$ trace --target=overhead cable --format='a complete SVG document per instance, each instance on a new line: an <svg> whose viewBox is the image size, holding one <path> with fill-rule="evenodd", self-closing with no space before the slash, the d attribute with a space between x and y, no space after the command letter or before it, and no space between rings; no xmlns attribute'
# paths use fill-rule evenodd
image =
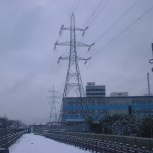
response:
<svg viewBox="0 0 153 153"><path fill-rule="evenodd" d="M127 27L116 36L105 45L95 53L91 56L91 58L94 57L94 56L105 48L111 43L125 32L136 23L141 19L149 12L153 9L153 6L152 6L138 18Z"/></svg>
<svg viewBox="0 0 153 153"><path fill-rule="evenodd" d="M124 14L118 19L117 18L116 22L107 29L95 42L95 43L99 41L101 38L102 37L116 25L128 12L141 0L137 0Z"/></svg>

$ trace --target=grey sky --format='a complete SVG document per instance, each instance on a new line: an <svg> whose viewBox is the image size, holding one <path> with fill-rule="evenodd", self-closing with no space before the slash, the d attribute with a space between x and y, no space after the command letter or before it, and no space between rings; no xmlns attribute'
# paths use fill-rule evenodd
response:
<svg viewBox="0 0 153 153"><path fill-rule="evenodd" d="M59 38L59 30L62 24L69 27L69 19L73 9L72 5L77 6L74 12L77 27L84 28L87 19L92 18L86 26L90 25L84 38L81 38L81 34L77 35L77 40L88 44L92 44L124 14L137 0L75 0L25 0L27 1L19 0L0 0L0 67L1 71L0 80L0 116L6 116L11 119L19 119L26 123L43 122L49 117L50 107L47 98L53 85L58 92L59 97L63 94L64 85L68 63L68 61L61 61L58 66L57 61L58 57L62 55L67 56L69 52L68 47L57 46L56 53L53 49L55 41ZM94 82L98 85L106 85L106 95L109 96L111 92L119 92L117 91L129 92L129 96L143 95L147 93L147 72L150 72L151 93L153 93L153 75L151 71L152 65L148 62L152 55L151 52L151 43L153 43L153 8L137 22L116 39L94 56L91 59L86 65L80 62L80 68L82 80L85 88L86 83L90 81ZM125 16L94 45L90 52L87 52L87 48L78 48L78 55L86 58L93 55L141 16L144 13L153 6L153 0L140 0ZM69 41L69 32L65 30L59 40L59 42ZM97 8L97 12L93 11ZM60 102L57 107L59 108Z"/></svg>

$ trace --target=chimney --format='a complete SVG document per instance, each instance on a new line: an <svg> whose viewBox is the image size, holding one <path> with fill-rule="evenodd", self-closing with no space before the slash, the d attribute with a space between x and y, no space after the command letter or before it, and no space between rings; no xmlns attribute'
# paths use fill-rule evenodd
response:
<svg viewBox="0 0 153 153"><path fill-rule="evenodd" d="M148 85L148 93L150 96L150 88L149 77L149 73L147 73L147 77Z"/></svg>

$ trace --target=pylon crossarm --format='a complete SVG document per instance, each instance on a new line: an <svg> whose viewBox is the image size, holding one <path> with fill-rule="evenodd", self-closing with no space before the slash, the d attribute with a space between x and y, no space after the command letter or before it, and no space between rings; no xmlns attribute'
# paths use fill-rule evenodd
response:
<svg viewBox="0 0 153 153"><path fill-rule="evenodd" d="M94 43L90 45L79 42L76 42L76 46L79 47L89 47L88 50L89 52L90 48L96 43ZM56 45L66 46L70 46L70 42L68 41L60 43L59 44L57 40L54 45L54 49L56 49Z"/></svg>
<svg viewBox="0 0 153 153"><path fill-rule="evenodd" d="M75 27L75 30L78 31L83 31L85 30L77 27Z"/></svg>
<svg viewBox="0 0 153 153"><path fill-rule="evenodd" d="M64 26L62 30L70 30L70 28L65 27Z"/></svg>
<svg viewBox="0 0 153 153"><path fill-rule="evenodd" d="M88 52L91 48L95 43L94 43L90 45L85 44L80 42L76 42L76 46L79 47L88 47Z"/></svg>
<svg viewBox="0 0 153 153"><path fill-rule="evenodd" d="M63 24L60 29L59 33L61 36L62 30L72 30L70 28L66 27L65 28ZM82 28L75 27L75 31L81 31L85 32L88 28L88 26L84 29L80 29Z"/></svg>
<svg viewBox="0 0 153 153"><path fill-rule="evenodd" d="M66 46L70 46L70 42L68 41L66 42L58 43L57 41L54 45L54 46L59 45Z"/></svg>
<svg viewBox="0 0 153 153"><path fill-rule="evenodd" d="M59 61L62 60L69 60L69 57L64 57L60 56L58 59L57 63L61 62Z"/></svg>
<svg viewBox="0 0 153 153"><path fill-rule="evenodd" d="M63 60L68 60L70 58L68 57L61 57L58 59Z"/></svg>
<svg viewBox="0 0 153 153"><path fill-rule="evenodd" d="M60 56L58 59L57 63L61 62L59 61L62 60L69 60L69 57L64 57ZM90 58L91 60L91 57L87 59L81 57L77 57L78 62L79 61L84 60L86 63Z"/></svg>
<svg viewBox="0 0 153 153"><path fill-rule="evenodd" d="M88 26L84 29L83 29L76 27L75 28L76 31L83 31L82 36L84 36L85 32L88 28ZM62 33L62 30L69 30L70 32L70 28L64 27L64 25L62 25L59 32L60 37Z"/></svg>
<svg viewBox="0 0 153 153"><path fill-rule="evenodd" d="M87 59L77 56L77 60L83 60L87 61L87 60L91 59L91 57Z"/></svg>
<svg viewBox="0 0 153 153"><path fill-rule="evenodd" d="M76 31L83 31L82 36L84 36L85 32L88 28L88 26L84 29L83 29L76 27L75 28Z"/></svg>
<svg viewBox="0 0 153 153"><path fill-rule="evenodd" d="M54 45L54 50L56 50L56 46L58 42L57 40Z"/></svg>
<svg viewBox="0 0 153 153"><path fill-rule="evenodd" d="M85 31L88 29L88 25L84 30L82 34L83 37L85 33Z"/></svg>
<svg viewBox="0 0 153 153"><path fill-rule="evenodd" d="M64 25L62 25L60 29L59 34L60 36L62 33L62 32Z"/></svg>
<svg viewBox="0 0 153 153"><path fill-rule="evenodd" d="M59 34L60 36L62 34L62 30L70 30L70 28L66 27L65 28L63 24L60 29Z"/></svg>
<svg viewBox="0 0 153 153"><path fill-rule="evenodd" d="M79 42L76 42L76 46L79 47L89 47L90 45Z"/></svg>
<svg viewBox="0 0 153 153"><path fill-rule="evenodd" d="M90 45L88 49L89 52L91 48L91 47L96 43L94 43Z"/></svg>
<svg viewBox="0 0 153 153"><path fill-rule="evenodd" d="M90 61L91 57L89 57L89 58L85 60L84 64L86 64L89 59Z"/></svg>

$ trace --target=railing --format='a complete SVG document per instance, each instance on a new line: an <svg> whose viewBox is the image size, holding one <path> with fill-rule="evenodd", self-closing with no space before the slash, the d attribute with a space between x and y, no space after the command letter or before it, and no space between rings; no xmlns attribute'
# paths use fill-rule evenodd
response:
<svg viewBox="0 0 153 153"><path fill-rule="evenodd" d="M9 153L9 149L7 148L10 146L25 133L25 130L23 129L17 129L7 128L7 123L6 119L2 118L0 118L0 153Z"/></svg>
<svg viewBox="0 0 153 153"><path fill-rule="evenodd" d="M21 132L20 132L12 134L7 135L0 137L0 149L9 147L10 146L18 139L26 132L23 131Z"/></svg>
<svg viewBox="0 0 153 153"><path fill-rule="evenodd" d="M4 129L0 128L0 137L2 137L4 135L16 133L20 132L25 130L25 128L9 128L5 129L8 131L6 132L5 133Z"/></svg>
<svg viewBox="0 0 153 153"><path fill-rule="evenodd" d="M153 153L153 151L150 147L149 149L145 147L142 146L140 147L135 146L137 145L131 146L128 144L118 143L114 141L107 141L93 138L89 138L85 137L77 136L76 135L66 131L64 135L62 132L56 132L56 133L49 131L51 132L45 132L42 134L46 137L50 138L54 140L68 144L73 145L82 149L91 151L95 151L96 153L100 152L98 153Z"/></svg>

